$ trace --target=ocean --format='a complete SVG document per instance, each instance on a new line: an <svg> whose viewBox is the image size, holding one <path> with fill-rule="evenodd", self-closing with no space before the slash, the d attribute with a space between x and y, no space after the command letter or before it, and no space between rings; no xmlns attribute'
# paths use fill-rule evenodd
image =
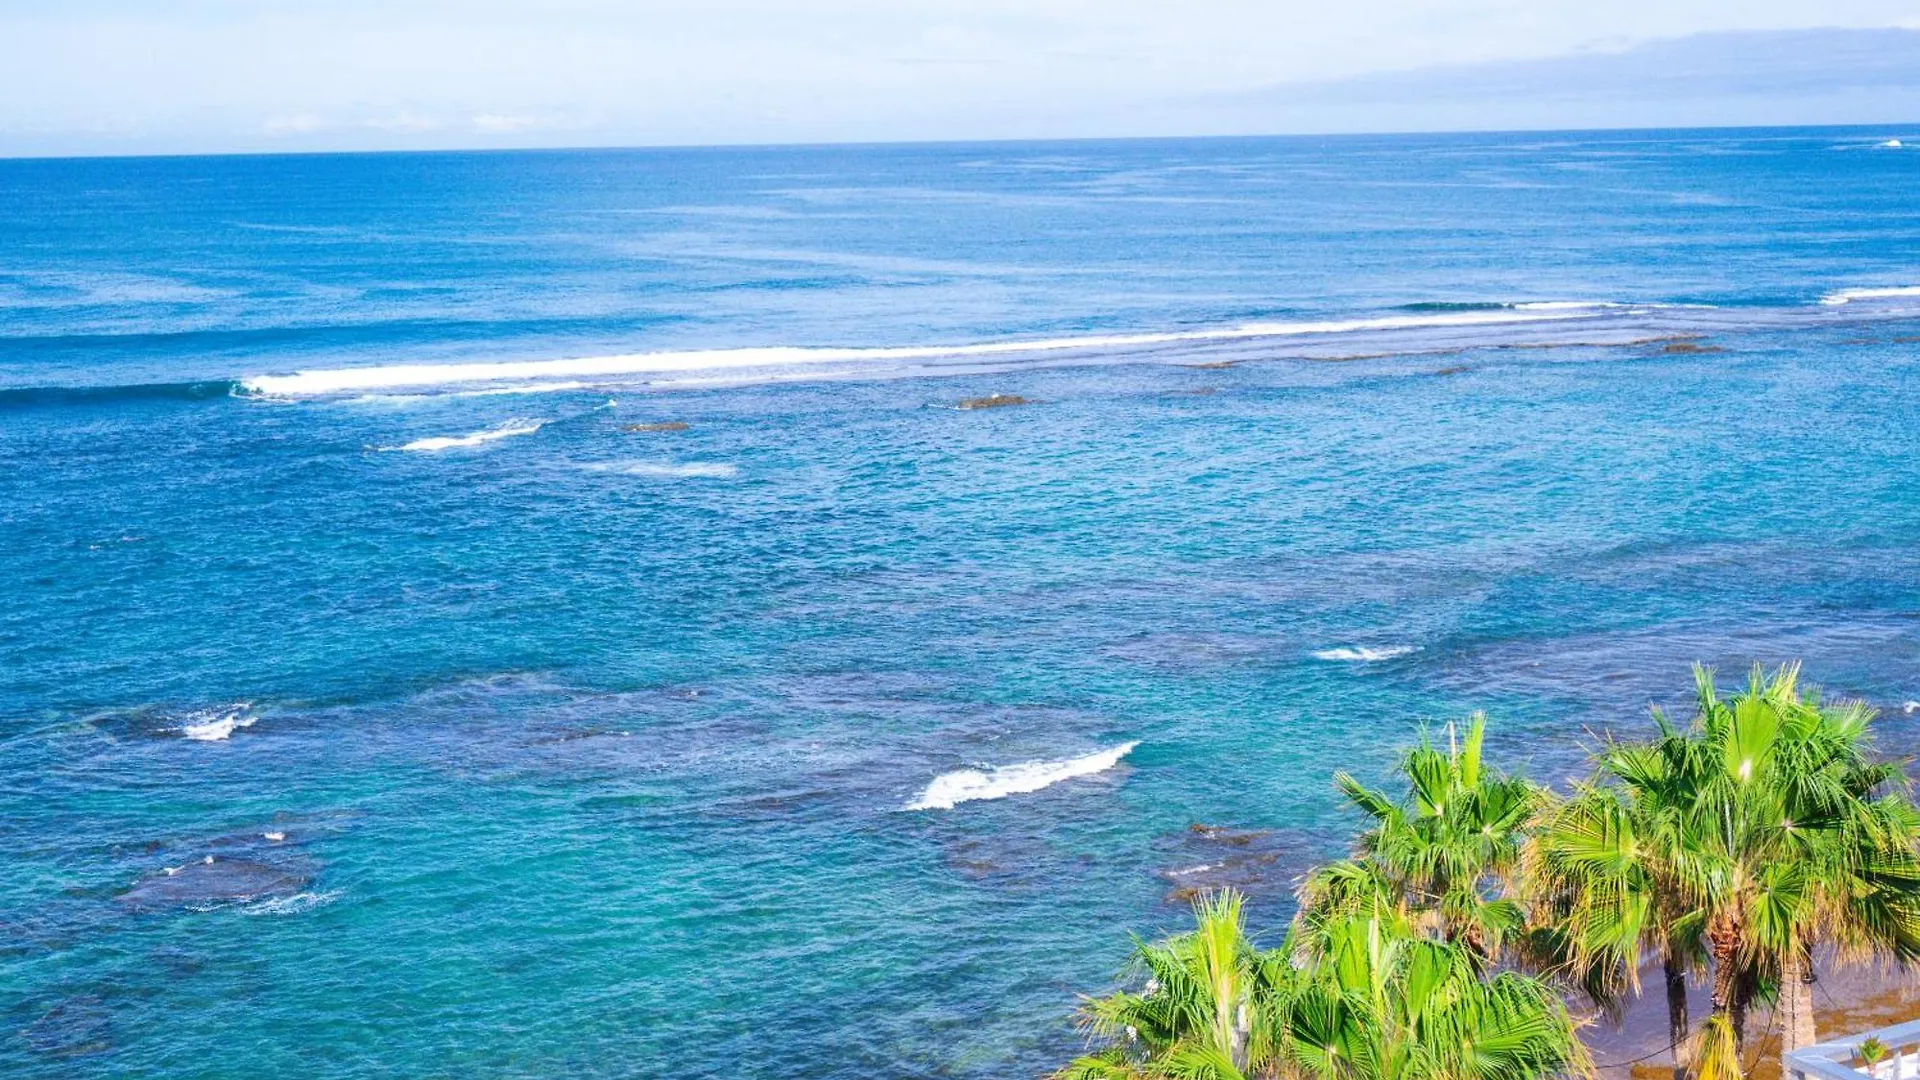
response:
<svg viewBox="0 0 1920 1080"><path fill-rule="evenodd" d="M0 161L0 990L0 1072L10 1077L1035 1077L1077 1051L1076 996L1108 988L1133 935L1178 927L1194 889L1243 887L1264 942L1277 942L1296 877L1352 835L1330 773L1381 780L1420 734L1485 709L1493 756L1543 782L1569 781L1603 731L1647 731L1652 703L1685 712L1695 661L1737 682L1751 663L1804 659L1806 679L1877 704L1890 751L1920 745L1920 153L1910 130L1804 129L605 151Z"/></svg>

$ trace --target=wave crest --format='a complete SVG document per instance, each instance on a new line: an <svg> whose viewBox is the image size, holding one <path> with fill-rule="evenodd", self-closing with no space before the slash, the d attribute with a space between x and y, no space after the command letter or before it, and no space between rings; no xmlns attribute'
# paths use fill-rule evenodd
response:
<svg viewBox="0 0 1920 1080"><path fill-rule="evenodd" d="M1417 647L1408 645L1398 645L1379 647L1338 647L1319 650L1312 653L1313 658L1327 661L1369 663L1392 659L1407 655L1415 651Z"/></svg>
<svg viewBox="0 0 1920 1080"><path fill-rule="evenodd" d="M1855 301L1891 299L1910 297L1920 298L1920 286L1893 286L1891 287L1871 287L1844 289L1829 293L1821 298L1820 303L1827 306L1842 306Z"/></svg>
<svg viewBox="0 0 1920 1080"><path fill-rule="evenodd" d="M223 741L229 738L235 730L250 727L257 722L258 717L252 710L251 702L238 702L231 705L191 712L181 717L183 722L176 730L185 738L196 741Z"/></svg>
<svg viewBox="0 0 1920 1080"><path fill-rule="evenodd" d="M274 397L313 397L390 388L471 385L545 379L604 379L677 372L763 369L834 363L870 363L998 357L1177 344L1383 331L1530 323L1595 317L1609 305L1578 303L1564 308L1554 305L1517 309L1473 310L1288 322L1259 322L1213 329L999 341L962 345L867 347L773 346L655 352L552 360L392 365L306 371L285 375L250 376L239 384L249 393Z"/></svg>
<svg viewBox="0 0 1920 1080"><path fill-rule="evenodd" d="M495 427L459 436L442 436L423 438L395 447L383 447L382 450L416 451L436 451L449 449L474 447L505 438L535 433L545 425L546 421L509 421Z"/></svg>
<svg viewBox="0 0 1920 1080"><path fill-rule="evenodd" d="M962 769L937 776L920 796L904 806L904 810L950 809L962 802L997 799L1040 790L1065 780L1097 774L1113 768L1139 744L1137 740L1083 756L1055 761L1035 761L981 769Z"/></svg>

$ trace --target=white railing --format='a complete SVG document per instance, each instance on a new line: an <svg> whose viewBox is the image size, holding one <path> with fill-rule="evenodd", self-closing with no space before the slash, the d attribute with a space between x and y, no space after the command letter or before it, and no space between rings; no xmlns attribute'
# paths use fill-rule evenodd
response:
<svg viewBox="0 0 1920 1080"><path fill-rule="evenodd" d="M1811 1045L1788 1055L1783 1063L1784 1071L1795 1080L1863 1080L1870 1076L1877 1080L1920 1080L1920 1020ZM1858 1054L1859 1046L1871 1039L1876 1040L1886 1051L1886 1057L1870 1070Z"/></svg>

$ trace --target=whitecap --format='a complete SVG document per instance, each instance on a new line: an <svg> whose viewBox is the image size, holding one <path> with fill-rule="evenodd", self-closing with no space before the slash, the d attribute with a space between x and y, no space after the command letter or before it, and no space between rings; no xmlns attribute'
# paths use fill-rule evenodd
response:
<svg viewBox="0 0 1920 1080"><path fill-rule="evenodd" d="M1908 297L1920 297L1920 286L1895 286L1846 289L1833 292L1821 298L1820 303L1829 306L1840 306L1854 301Z"/></svg>
<svg viewBox="0 0 1920 1080"><path fill-rule="evenodd" d="M1903 148L1903 144L1901 140L1897 138L1891 138L1877 145L1881 148L1890 149L1898 149Z"/></svg>
<svg viewBox="0 0 1920 1080"><path fill-rule="evenodd" d="M544 426L545 421L510 421L502 425L461 436L444 436L423 438L395 447L383 447L382 450L416 451L436 451L449 449L474 447L505 438L536 433Z"/></svg>
<svg viewBox="0 0 1920 1080"><path fill-rule="evenodd" d="M252 712L250 703L241 702L228 706L198 711L188 714L182 718L185 722L176 730L187 739L198 741L219 741L228 739L235 730L252 726L259 718Z"/></svg>
<svg viewBox="0 0 1920 1080"><path fill-rule="evenodd" d="M481 397L545 393L591 389L593 384L575 381L564 382L524 384L456 392L453 397Z"/></svg>
<svg viewBox="0 0 1920 1080"><path fill-rule="evenodd" d="M329 904L339 897L340 892L336 890L324 892L301 892L245 904L239 910L244 914L252 916L297 914Z"/></svg>
<svg viewBox="0 0 1920 1080"><path fill-rule="evenodd" d="M582 464L582 468L588 471L621 475L660 478L731 478L739 473L738 466L721 462L702 462L668 463L637 461L615 461Z"/></svg>
<svg viewBox="0 0 1920 1080"><path fill-rule="evenodd" d="M1312 653L1313 658L1328 661L1369 663L1387 660L1410 654L1418 647L1405 645L1379 647L1338 647L1319 650Z"/></svg>
<svg viewBox="0 0 1920 1080"><path fill-rule="evenodd" d="M981 769L964 769L942 774L934 779L920 796L904 806L904 810L949 809L962 802L997 799L1037 791L1065 780L1098 774L1114 767L1138 745L1138 741L1130 741L1115 747L1078 757L1055 761L1033 761Z"/></svg>

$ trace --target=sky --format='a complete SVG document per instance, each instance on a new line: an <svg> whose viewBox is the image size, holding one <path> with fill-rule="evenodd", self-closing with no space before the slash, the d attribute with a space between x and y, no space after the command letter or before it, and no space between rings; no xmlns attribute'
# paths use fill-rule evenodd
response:
<svg viewBox="0 0 1920 1080"><path fill-rule="evenodd" d="M907 140L1563 126L1636 126L1665 115L1703 123L1920 122L1920 67L1860 83L1858 48L1878 49L1898 69L1907 39L1920 40L1920 0L722 0L155 0L0 0L0 155ZM1698 36L1721 69L1752 68L1807 54L1790 32L1817 27L1882 31L1852 38L1826 64L1832 77L1790 87L1678 85L1656 91L1553 87L1557 57L1615 66L1614 81L1637 79L1623 55L1693 65L1694 52L1659 53ZM1463 71L1507 71L1505 82L1464 76ZM1437 106L1429 75L1451 96Z"/></svg>

